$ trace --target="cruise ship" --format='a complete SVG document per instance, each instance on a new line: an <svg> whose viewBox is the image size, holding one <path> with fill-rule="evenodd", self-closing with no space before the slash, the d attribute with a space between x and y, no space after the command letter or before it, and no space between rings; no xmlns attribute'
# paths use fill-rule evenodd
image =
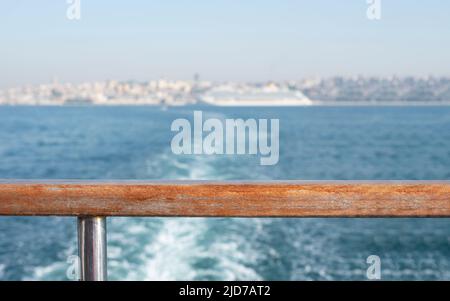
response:
<svg viewBox="0 0 450 301"><path fill-rule="evenodd" d="M218 106L306 106L311 105L314 103L300 91L293 91L286 88L280 88L274 85L267 85L259 87L250 86L238 87L231 85L224 85L213 88L201 95L199 99L201 103Z"/></svg>

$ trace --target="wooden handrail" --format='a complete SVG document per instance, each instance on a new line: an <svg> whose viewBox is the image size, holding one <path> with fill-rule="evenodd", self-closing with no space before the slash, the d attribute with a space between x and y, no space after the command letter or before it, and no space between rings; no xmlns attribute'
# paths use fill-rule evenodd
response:
<svg viewBox="0 0 450 301"><path fill-rule="evenodd" d="M450 181L436 182L300 182L296 181L280 182L143 182L129 181L109 182L87 181L31 181L0 181L0 215L25 216L78 216L78 246L80 261L80 280L107 280L107 251L106 216L150 216L223 217L450 217Z"/></svg>
<svg viewBox="0 0 450 301"><path fill-rule="evenodd" d="M330 182L325 181L311 182L290 181L278 182L160 182L118 181L105 182L90 181L0 181L0 215L17 216L154 216L217 217L450 217L450 181L430 182L425 181L417 182L413 181L353 182L342 181Z"/></svg>

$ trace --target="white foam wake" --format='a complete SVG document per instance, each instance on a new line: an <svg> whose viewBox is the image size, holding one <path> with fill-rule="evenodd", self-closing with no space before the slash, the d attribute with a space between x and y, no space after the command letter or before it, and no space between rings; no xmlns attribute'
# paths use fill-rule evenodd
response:
<svg viewBox="0 0 450 301"><path fill-rule="evenodd" d="M257 254L257 250L248 250L252 246L241 236L222 233L220 237L213 237L208 231L214 220L202 218L168 218L162 220L158 231L145 247L140 259L141 263L139 268L142 272L129 274L125 277L130 280L139 274L146 280L190 280L209 279L232 280L258 279L262 278L250 267L255 258L247 254ZM193 157L189 159L163 154L156 159L149 160L149 171L155 172L154 162L158 162L160 166L164 166L169 173L164 176L177 179L199 180L210 179L219 180L227 175L214 174L215 170L212 166L217 157Z"/></svg>

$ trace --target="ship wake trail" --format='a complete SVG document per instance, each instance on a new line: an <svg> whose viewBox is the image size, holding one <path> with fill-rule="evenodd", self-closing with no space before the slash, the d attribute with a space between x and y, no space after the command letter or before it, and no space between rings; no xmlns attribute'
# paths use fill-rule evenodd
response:
<svg viewBox="0 0 450 301"><path fill-rule="evenodd" d="M233 223L233 220L197 218L112 218L109 245L111 255L110 268L112 279L139 280L252 280L262 278L252 267L256 265L258 251L239 233L241 227L225 226ZM148 160L147 165L148 172L165 179L190 180L202 180L207 179L220 180L226 178L227 174L216 175L214 166L220 158L212 157L181 157L172 155L168 153L163 153Z"/></svg>

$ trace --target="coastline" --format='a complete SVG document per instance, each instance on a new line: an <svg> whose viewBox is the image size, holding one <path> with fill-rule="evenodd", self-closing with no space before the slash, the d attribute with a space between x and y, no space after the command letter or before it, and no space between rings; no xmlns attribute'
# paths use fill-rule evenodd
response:
<svg viewBox="0 0 450 301"><path fill-rule="evenodd" d="M450 106L450 101L437 102L435 101L427 102L429 101L379 101L375 102L359 101L314 101L311 103L300 103L296 104L290 103L281 103L273 102L253 104L246 102L242 104L237 104L234 102L231 104L216 104L200 102L196 103L178 104L152 104L132 103L90 104L61 104L57 103L53 104L52 103L38 104L28 104L24 103L20 104L0 104L0 107L159 107L163 108L174 107L190 107L194 106L225 107L306 107L344 107L359 106L372 107L381 106L379 107L388 106L399 107L403 106L407 107L416 106L422 107L431 106Z"/></svg>

